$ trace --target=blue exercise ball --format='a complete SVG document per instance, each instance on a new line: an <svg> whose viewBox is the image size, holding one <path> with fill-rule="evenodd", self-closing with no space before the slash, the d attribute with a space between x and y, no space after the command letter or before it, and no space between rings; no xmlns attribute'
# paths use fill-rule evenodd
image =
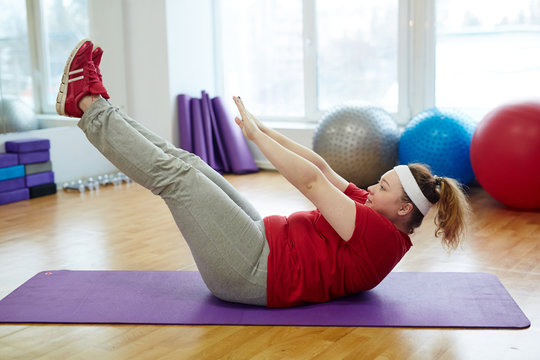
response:
<svg viewBox="0 0 540 360"><path fill-rule="evenodd" d="M406 127L400 139L398 153L400 163L405 164L416 162L426 164L430 166L435 175L454 178L464 185L475 179L470 159L470 145L475 128L475 124L471 118L459 110L453 109L446 109L432 108L423 111L413 117Z"/></svg>

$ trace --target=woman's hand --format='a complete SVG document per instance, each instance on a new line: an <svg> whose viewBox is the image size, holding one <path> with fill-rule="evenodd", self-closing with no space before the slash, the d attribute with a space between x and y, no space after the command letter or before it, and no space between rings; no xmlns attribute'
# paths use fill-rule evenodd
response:
<svg viewBox="0 0 540 360"><path fill-rule="evenodd" d="M248 112L243 103L240 97L232 97L240 113L241 118L235 117L235 121L241 129L244 135L247 139L252 140L256 137L256 135L262 132L260 123L252 114Z"/></svg>

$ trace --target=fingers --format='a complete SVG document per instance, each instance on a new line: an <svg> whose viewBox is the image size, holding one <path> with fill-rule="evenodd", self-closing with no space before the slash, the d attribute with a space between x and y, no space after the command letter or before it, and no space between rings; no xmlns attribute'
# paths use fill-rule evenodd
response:
<svg viewBox="0 0 540 360"><path fill-rule="evenodd" d="M240 97L234 96L233 95L233 100L234 100L236 105L242 116L242 117L247 116L247 112L248 113Z"/></svg>

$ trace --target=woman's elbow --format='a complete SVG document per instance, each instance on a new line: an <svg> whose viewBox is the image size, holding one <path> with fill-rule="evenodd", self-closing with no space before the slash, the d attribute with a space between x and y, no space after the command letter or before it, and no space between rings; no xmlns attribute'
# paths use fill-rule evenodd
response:
<svg viewBox="0 0 540 360"><path fill-rule="evenodd" d="M304 174L301 186L301 193L308 194L313 192L319 187L321 183L324 178L324 176L319 168L314 168Z"/></svg>

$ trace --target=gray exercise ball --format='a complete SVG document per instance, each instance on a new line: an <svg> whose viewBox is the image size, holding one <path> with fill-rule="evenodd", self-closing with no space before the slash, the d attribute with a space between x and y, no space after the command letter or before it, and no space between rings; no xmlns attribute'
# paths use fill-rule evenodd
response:
<svg viewBox="0 0 540 360"><path fill-rule="evenodd" d="M38 129L39 123L37 118L32 108L18 97L9 95L4 95L4 97L0 99L0 132L20 132Z"/></svg>
<svg viewBox="0 0 540 360"><path fill-rule="evenodd" d="M336 107L323 116L315 131L313 142L313 150L323 157L335 171L347 180L362 188L366 188L371 185L377 183L383 174L394 167L398 161L399 130L393 118L384 109L370 105L354 105L350 104Z"/></svg>

